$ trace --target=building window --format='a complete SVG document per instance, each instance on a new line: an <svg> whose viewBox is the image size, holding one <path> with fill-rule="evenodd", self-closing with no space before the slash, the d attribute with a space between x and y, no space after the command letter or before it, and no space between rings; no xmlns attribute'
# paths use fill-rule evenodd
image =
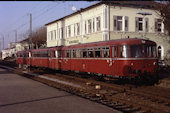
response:
<svg viewBox="0 0 170 113"><path fill-rule="evenodd" d="M69 25L68 28L68 37L71 37L71 25Z"/></svg>
<svg viewBox="0 0 170 113"><path fill-rule="evenodd" d="M136 17L136 31L143 31L148 32L149 30L149 22L148 18L144 18L146 19L140 17Z"/></svg>
<svg viewBox="0 0 170 113"><path fill-rule="evenodd" d="M163 23L161 19L155 19L155 32L163 32Z"/></svg>
<svg viewBox="0 0 170 113"><path fill-rule="evenodd" d="M108 7L106 7L108 6L104 7L104 28L107 29L108 27Z"/></svg>
<svg viewBox="0 0 170 113"><path fill-rule="evenodd" d="M128 31L129 21L129 19L126 15L125 17L125 31Z"/></svg>
<svg viewBox="0 0 170 113"><path fill-rule="evenodd" d="M128 17L126 16L113 16L113 25L114 23L113 27L114 25L114 30L117 31L128 31Z"/></svg>
<svg viewBox="0 0 170 113"><path fill-rule="evenodd" d="M63 28L59 28L59 39L62 39L63 37Z"/></svg>
<svg viewBox="0 0 170 113"><path fill-rule="evenodd" d="M136 18L136 31L143 31L143 18L137 17Z"/></svg>
<svg viewBox="0 0 170 113"><path fill-rule="evenodd" d="M67 39L69 37L71 37L71 25L70 25L66 27L66 35Z"/></svg>
<svg viewBox="0 0 170 113"><path fill-rule="evenodd" d="M75 36L80 35L80 23L76 23L74 26L74 34Z"/></svg>
<svg viewBox="0 0 170 113"><path fill-rule="evenodd" d="M95 18L93 18L93 26L92 31L95 32Z"/></svg>
<svg viewBox="0 0 170 113"><path fill-rule="evenodd" d="M53 33L53 40L56 40L56 30L54 30Z"/></svg>
<svg viewBox="0 0 170 113"><path fill-rule="evenodd" d="M87 34L87 21L85 21L85 34Z"/></svg>
<svg viewBox="0 0 170 113"><path fill-rule="evenodd" d="M122 16L117 16L117 29L118 31L122 31Z"/></svg>
<svg viewBox="0 0 170 113"><path fill-rule="evenodd" d="M101 16L97 17L96 18L96 30L99 31L101 30L100 20L101 22L100 17Z"/></svg>
<svg viewBox="0 0 170 113"><path fill-rule="evenodd" d="M149 30L149 23L147 22L149 22L147 17L146 19L145 17L145 32L148 32Z"/></svg>
<svg viewBox="0 0 170 113"><path fill-rule="evenodd" d="M88 33L91 33L92 31L92 24L91 20L92 19L88 20Z"/></svg>
<svg viewBox="0 0 170 113"><path fill-rule="evenodd" d="M48 40L51 40L51 32L48 32Z"/></svg>
<svg viewBox="0 0 170 113"><path fill-rule="evenodd" d="M51 33L51 40L53 40L53 31L49 32Z"/></svg>

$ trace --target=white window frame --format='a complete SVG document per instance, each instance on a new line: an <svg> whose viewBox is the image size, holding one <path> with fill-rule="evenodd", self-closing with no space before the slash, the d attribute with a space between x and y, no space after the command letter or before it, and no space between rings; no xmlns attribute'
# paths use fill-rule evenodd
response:
<svg viewBox="0 0 170 113"><path fill-rule="evenodd" d="M84 34L87 34L88 29L87 25L87 21L84 21L84 27L85 25L84 30Z"/></svg>
<svg viewBox="0 0 170 113"><path fill-rule="evenodd" d="M164 33L164 25L162 19L158 18L156 18L155 21L157 21L157 30L155 27L155 32L160 33ZM158 31L158 27L159 23L161 26L160 27L160 31ZM159 19L160 21L161 22L158 21Z"/></svg>
<svg viewBox="0 0 170 113"><path fill-rule="evenodd" d="M51 34L49 30L48 35L48 39L50 42L51 38Z"/></svg>
<svg viewBox="0 0 170 113"><path fill-rule="evenodd" d="M51 40L53 40L53 31L49 32L51 33Z"/></svg>
<svg viewBox="0 0 170 113"><path fill-rule="evenodd" d="M144 25L144 20L141 16L140 18L138 18L138 26L139 26L139 24L142 24L142 28L141 26L142 30L139 29L141 27L138 27L138 28L139 33L140 31L144 31L143 27ZM141 20L139 20L139 19L143 19Z"/></svg>
<svg viewBox="0 0 170 113"><path fill-rule="evenodd" d="M92 33L92 20L90 18L87 22L87 26L88 30L87 29L88 33L88 34Z"/></svg>
<svg viewBox="0 0 170 113"><path fill-rule="evenodd" d="M125 32L123 31L128 31L129 23L129 19L128 18L130 17L126 16L113 16L113 29L116 31ZM121 28L120 26L121 29L117 29L119 28L118 25L120 25L120 24L117 23L121 22L121 24ZM119 19L117 18L121 17L121 19Z"/></svg>
<svg viewBox="0 0 170 113"><path fill-rule="evenodd" d="M71 37L71 25L69 25L68 28L68 37L67 38Z"/></svg>
<svg viewBox="0 0 170 113"><path fill-rule="evenodd" d="M80 35L80 23L76 23L75 25L74 23L74 36L76 36Z"/></svg>
<svg viewBox="0 0 170 113"><path fill-rule="evenodd" d="M63 39L63 28L59 28L59 39Z"/></svg>
<svg viewBox="0 0 170 113"><path fill-rule="evenodd" d="M53 30L53 40L56 40L56 30Z"/></svg>
<svg viewBox="0 0 170 113"><path fill-rule="evenodd" d="M96 32L101 31L101 18L99 15L97 18L96 16L96 23L95 27L96 25L96 31L95 29ZM98 27L99 25L100 27Z"/></svg>
<svg viewBox="0 0 170 113"><path fill-rule="evenodd" d="M93 18L92 25L92 32L95 32L95 18Z"/></svg>

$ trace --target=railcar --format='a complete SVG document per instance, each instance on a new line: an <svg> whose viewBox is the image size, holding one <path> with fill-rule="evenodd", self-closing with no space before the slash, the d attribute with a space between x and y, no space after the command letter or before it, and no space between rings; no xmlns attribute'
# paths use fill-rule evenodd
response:
<svg viewBox="0 0 170 113"><path fill-rule="evenodd" d="M25 65L26 67L29 63L29 51L19 51L18 53L17 51L16 57L17 55L16 63L18 64L19 68L24 68Z"/></svg>
<svg viewBox="0 0 170 113"><path fill-rule="evenodd" d="M155 75L158 69L158 61L156 47L156 43L152 41L142 39L134 38L128 39L121 39L91 43L83 44L79 44L70 46L56 47L43 49L31 50L30 64L28 65L34 66L50 68L58 70L69 70L79 72L84 72L93 73L101 75L105 75L113 77L121 77L119 78L128 77L128 78L135 77L140 77L144 75L150 76ZM20 64L20 58L18 58L16 62Z"/></svg>

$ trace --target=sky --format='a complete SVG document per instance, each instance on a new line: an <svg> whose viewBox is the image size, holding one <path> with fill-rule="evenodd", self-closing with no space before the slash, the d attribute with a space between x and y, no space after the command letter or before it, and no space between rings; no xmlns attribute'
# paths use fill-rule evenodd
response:
<svg viewBox="0 0 170 113"><path fill-rule="evenodd" d="M3 36L4 38L4 49L7 48L8 48L8 44L11 42L15 42L15 34L17 31L17 41L19 41L25 39L25 34L29 34L28 33L30 26L30 14L32 14L32 29L34 30L45 25L46 24L54 20L58 19L67 15L76 12L72 10L73 5L78 11L81 8L85 8L94 4L98 2L98 1L91 2L83 1L21 1L0 1L0 52L3 48Z"/></svg>

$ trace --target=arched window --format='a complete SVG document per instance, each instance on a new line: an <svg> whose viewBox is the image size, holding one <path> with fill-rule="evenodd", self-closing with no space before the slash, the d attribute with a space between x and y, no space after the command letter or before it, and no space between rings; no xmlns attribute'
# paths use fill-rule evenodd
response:
<svg viewBox="0 0 170 113"><path fill-rule="evenodd" d="M163 60L164 53L164 49L163 46L158 46L158 58L161 60Z"/></svg>
<svg viewBox="0 0 170 113"><path fill-rule="evenodd" d="M161 46L158 46L158 58L161 59Z"/></svg>

